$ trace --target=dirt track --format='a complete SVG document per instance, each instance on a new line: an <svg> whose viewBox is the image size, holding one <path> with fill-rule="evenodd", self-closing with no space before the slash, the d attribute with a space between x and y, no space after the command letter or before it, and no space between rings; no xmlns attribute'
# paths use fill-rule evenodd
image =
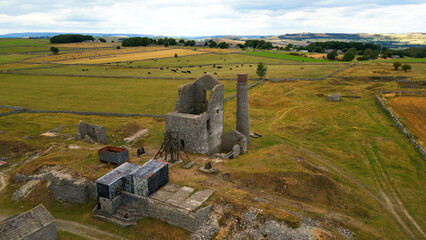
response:
<svg viewBox="0 0 426 240"><path fill-rule="evenodd" d="M392 98L387 100L390 104L394 110L400 117L404 124L408 126L408 127L419 140L420 143L424 148L426 144L426 97L414 96L402 96L400 97Z"/></svg>

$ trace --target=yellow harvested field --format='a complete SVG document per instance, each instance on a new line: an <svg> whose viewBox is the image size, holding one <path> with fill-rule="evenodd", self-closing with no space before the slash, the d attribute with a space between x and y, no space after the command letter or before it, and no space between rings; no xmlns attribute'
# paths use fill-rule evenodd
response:
<svg viewBox="0 0 426 240"><path fill-rule="evenodd" d="M185 49L170 49L166 50L152 51L146 52L134 53L115 55L104 56L87 58L76 59L72 60L59 61L56 63L69 64L99 64L113 62L133 61L157 58L163 58L172 57L176 54L179 56L183 56L201 54L205 54L205 52L191 50Z"/></svg>
<svg viewBox="0 0 426 240"><path fill-rule="evenodd" d="M414 134L414 135L418 137L419 142L424 148L426 145L426 97L414 96L401 96L399 97L391 98L387 100L396 112L402 119L402 120Z"/></svg>
<svg viewBox="0 0 426 240"><path fill-rule="evenodd" d="M107 55L113 55L129 53L137 53L157 50L164 49L164 47L132 47L130 48L113 49L103 50L85 51L59 54L57 55L50 55L37 58L33 58L25 60L25 62L43 63L48 62L67 60L72 60L84 58L95 57L99 57L103 56L108 57Z"/></svg>
<svg viewBox="0 0 426 240"><path fill-rule="evenodd" d="M98 42L90 43L86 43L80 42L82 43L70 43L54 44L50 45L59 48L59 47L70 48L97 48L106 47L110 47L114 46L114 43L96 43ZM116 45L118 45L117 43Z"/></svg>

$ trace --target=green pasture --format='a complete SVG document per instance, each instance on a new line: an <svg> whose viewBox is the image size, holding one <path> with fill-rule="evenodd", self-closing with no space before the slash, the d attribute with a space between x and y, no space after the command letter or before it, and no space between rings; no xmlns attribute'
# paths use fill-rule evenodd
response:
<svg viewBox="0 0 426 240"><path fill-rule="evenodd" d="M0 64L7 63L18 62L28 58L37 57L38 55L19 54L9 54L7 55L0 55Z"/></svg>

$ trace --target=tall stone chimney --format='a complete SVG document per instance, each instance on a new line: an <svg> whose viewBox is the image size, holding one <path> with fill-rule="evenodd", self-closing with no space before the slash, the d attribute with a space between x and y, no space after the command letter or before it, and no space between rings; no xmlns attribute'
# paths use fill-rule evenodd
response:
<svg viewBox="0 0 426 240"><path fill-rule="evenodd" d="M241 74L237 74L237 98L236 121L236 129L244 135L246 136L247 142L247 144L250 140L249 119L249 112L248 91L248 87L247 83L248 75L245 73L239 73Z"/></svg>

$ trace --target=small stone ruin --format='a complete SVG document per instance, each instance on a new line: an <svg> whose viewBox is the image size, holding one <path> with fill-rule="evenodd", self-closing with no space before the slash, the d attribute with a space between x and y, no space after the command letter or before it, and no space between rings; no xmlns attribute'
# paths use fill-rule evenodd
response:
<svg viewBox="0 0 426 240"><path fill-rule="evenodd" d="M329 101L333 101L338 102L341 100L341 95L339 94L331 94L327 96L327 100Z"/></svg>
<svg viewBox="0 0 426 240"><path fill-rule="evenodd" d="M107 144L106 135L106 131L105 127L86 123L87 122L80 121L78 125L78 131L75 136L74 139L79 141L80 140L87 141L85 142L93 143L97 142L103 144Z"/></svg>

